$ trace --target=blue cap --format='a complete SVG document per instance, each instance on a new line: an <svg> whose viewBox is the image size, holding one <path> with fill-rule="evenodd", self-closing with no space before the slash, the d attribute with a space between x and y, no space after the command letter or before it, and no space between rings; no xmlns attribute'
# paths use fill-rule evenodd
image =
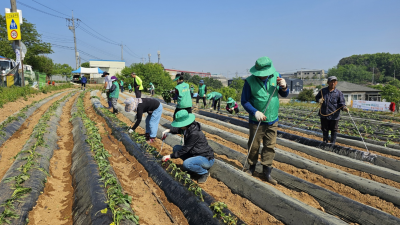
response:
<svg viewBox="0 0 400 225"><path fill-rule="evenodd" d="M202 80L200 80L199 83L204 83L204 81Z"/></svg>

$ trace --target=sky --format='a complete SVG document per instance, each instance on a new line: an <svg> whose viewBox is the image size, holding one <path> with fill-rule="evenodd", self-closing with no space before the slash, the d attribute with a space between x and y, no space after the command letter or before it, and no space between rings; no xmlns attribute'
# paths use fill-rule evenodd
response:
<svg viewBox="0 0 400 225"><path fill-rule="evenodd" d="M121 42L124 46L123 56L127 65L140 62L143 56L148 63L148 54L151 54L150 62L157 62L157 51L161 52L161 62L165 68L172 69L207 72L233 77L236 73L240 76L247 75L247 70L251 68L259 57L269 56L278 72L287 73L303 69L328 69L336 66L341 58L357 54L388 52L394 54L400 53L400 0L281 0L277 1L265 0L240 1L236 0L205 0L201 1L183 0L90 0L17 0L17 8L22 10L24 18L35 24L38 31L42 36L43 41L52 43L54 53L48 56L56 63L66 63L75 68L73 35L67 26L66 17L71 18L72 10L75 18L79 19L76 30L77 47L81 52L82 62L93 59L114 60L121 60ZM1 5L10 8L10 1L3 0Z"/></svg>

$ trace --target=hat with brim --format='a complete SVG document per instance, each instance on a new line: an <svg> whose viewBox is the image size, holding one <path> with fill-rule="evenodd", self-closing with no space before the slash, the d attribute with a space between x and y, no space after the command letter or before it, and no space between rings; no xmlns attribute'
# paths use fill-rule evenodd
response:
<svg viewBox="0 0 400 225"><path fill-rule="evenodd" d="M330 76L332 77L328 77L328 83L331 81L336 80L337 82L337 77L335 76Z"/></svg>
<svg viewBox="0 0 400 225"><path fill-rule="evenodd" d="M182 75L181 74L177 74L174 80L172 81L177 81Z"/></svg>
<svg viewBox="0 0 400 225"><path fill-rule="evenodd" d="M103 72L103 75L100 77L106 77L104 76L109 75L109 73L107 72Z"/></svg>
<svg viewBox="0 0 400 225"><path fill-rule="evenodd" d="M206 97L208 100L212 98L214 96L211 94L207 94Z"/></svg>
<svg viewBox="0 0 400 225"><path fill-rule="evenodd" d="M117 77L113 76L111 77L111 81L117 81L119 79Z"/></svg>
<svg viewBox="0 0 400 225"><path fill-rule="evenodd" d="M235 102L230 96L227 101L228 104L231 104Z"/></svg>
<svg viewBox="0 0 400 225"><path fill-rule="evenodd" d="M276 70L274 67L271 59L267 57L262 57L258 59L257 60L255 64L250 70L251 74L255 75L253 76L258 76L262 77L269 76L276 72Z"/></svg>
<svg viewBox="0 0 400 225"><path fill-rule="evenodd" d="M200 84L204 84L204 81L202 80L199 81Z"/></svg>
<svg viewBox="0 0 400 225"><path fill-rule="evenodd" d="M150 84L148 85L153 85L150 81Z"/></svg>
<svg viewBox="0 0 400 225"><path fill-rule="evenodd" d="M176 115L175 119L171 124L172 127L176 127L179 128L187 126L194 122L195 118L195 115L190 113L190 114L185 110L181 110L177 112Z"/></svg>

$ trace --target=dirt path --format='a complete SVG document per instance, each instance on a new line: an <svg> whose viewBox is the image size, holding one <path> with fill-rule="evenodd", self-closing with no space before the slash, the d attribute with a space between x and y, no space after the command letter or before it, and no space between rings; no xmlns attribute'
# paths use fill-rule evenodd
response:
<svg viewBox="0 0 400 225"><path fill-rule="evenodd" d="M136 215L138 215L140 219L140 224L145 224L149 225L154 224L172 224L171 220L166 214L161 205L157 201L157 199L153 196L152 191L159 197L165 206L179 224L188 224L188 223L182 212L177 206L168 201L164 193L153 180L149 177L147 172L141 164L132 156L127 152L123 144L114 138L111 134L111 130L107 125L104 119L95 112L89 99L89 92L85 97L86 112L90 118L92 120L97 122L96 127L98 128L101 135L103 145L109 152L112 156L109 160L125 192L129 194L133 198L131 207L134 209ZM105 105L105 101L102 98L102 104ZM130 161L129 163L125 157L127 157ZM150 187L150 188L145 184L147 183Z"/></svg>
<svg viewBox="0 0 400 225"><path fill-rule="evenodd" d="M0 178L2 179L5 174L14 161L14 156L19 153L31 135L34 128L37 124L39 120L45 112L50 106L52 104L63 97L69 93L64 93L59 96L51 100L43 105L39 108L28 118L26 120L22 125L19 130L18 130L5 142L0 147Z"/></svg>
<svg viewBox="0 0 400 225"><path fill-rule="evenodd" d="M37 204L29 214L29 224L46 225L60 224L65 225L73 223L72 218L73 191L72 182L72 178L70 174L71 164L71 155L74 144L72 130L73 126L70 122L72 106L75 100L79 95L79 92L75 96L71 97L63 108L63 112L60 118L60 123L57 130L58 136L62 138L57 141L59 148L55 150L53 156L50 161L50 178L49 176L43 192L39 197Z"/></svg>
<svg viewBox="0 0 400 225"><path fill-rule="evenodd" d="M35 101L39 101L54 94L72 89L62 89L64 90L59 90L55 91L45 94L41 93L39 94L35 94L28 97L26 101L22 97L17 100L14 102L9 102L4 105L3 106L0 110L0 122L5 120L6 119L14 113L20 110L24 107L31 104L31 103Z"/></svg>

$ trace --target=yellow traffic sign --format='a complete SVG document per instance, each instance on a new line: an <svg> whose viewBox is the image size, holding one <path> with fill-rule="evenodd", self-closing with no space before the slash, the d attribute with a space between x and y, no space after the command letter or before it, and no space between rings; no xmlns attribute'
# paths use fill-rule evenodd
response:
<svg viewBox="0 0 400 225"><path fill-rule="evenodd" d="M20 28L19 13L17 12L13 12L15 13L6 13L6 22L7 26L8 40L21 40L21 33Z"/></svg>

